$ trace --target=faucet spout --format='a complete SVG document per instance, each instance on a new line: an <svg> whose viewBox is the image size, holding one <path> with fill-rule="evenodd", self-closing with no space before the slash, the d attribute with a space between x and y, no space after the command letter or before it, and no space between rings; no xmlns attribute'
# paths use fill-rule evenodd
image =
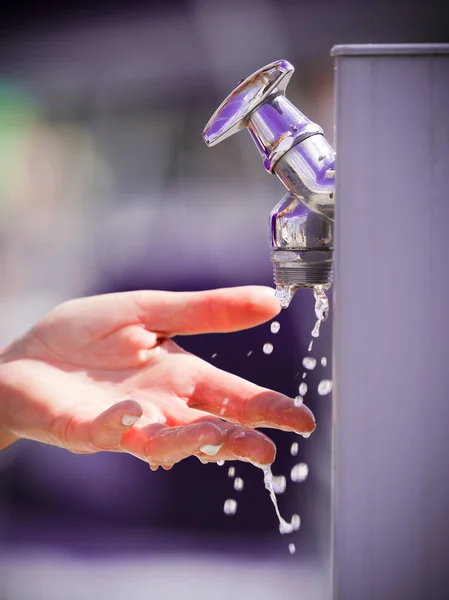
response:
<svg viewBox="0 0 449 600"><path fill-rule="evenodd" d="M247 128L261 155L265 169L278 177L289 192L272 210L270 216L271 252L277 296L284 308L288 306L296 290L301 287L330 286L333 279L333 228L335 193L335 153L325 138L321 127L311 121L285 97L286 87L294 71L293 65L284 60L280 60L263 67L242 82L224 101L210 119L203 132L203 137L207 145L212 146L241 129Z"/></svg>

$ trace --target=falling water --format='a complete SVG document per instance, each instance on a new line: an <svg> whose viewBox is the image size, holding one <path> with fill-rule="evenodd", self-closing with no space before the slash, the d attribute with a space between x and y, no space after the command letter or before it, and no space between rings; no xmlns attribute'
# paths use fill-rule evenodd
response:
<svg viewBox="0 0 449 600"><path fill-rule="evenodd" d="M280 303L281 307L285 309L288 308L293 297L294 293L294 287L288 286L276 286L275 296Z"/></svg>
<svg viewBox="0 0 449 600"><path fill-rule="evenodd" d="M237 491L242 491L244 486L244 482L242 478L238 477L237 476L234 480L234 489Z"/></svg>
<svg viewBox="0 0 449 600"><path fill-rule="evenodd" d="M332 390L333 385L331 380L321 380L318 386L318 390L317 390L319 395L325 395L329 394Z"/></svg>
<svg viewBox="0 0 449 600"><path fill-rule="evenodd" d="M273 477L270 465L265 465L261 467L263 471L265 488L268 490L269 494L275 509L275 511L279 521L279 530L281 534L291 533L293 530L292 524L287 522L281 515L278 506L277 500L273 486Z"/></svg>
<svg viewBox="0 0 449 600"><path fill-rule="evenodd" d="M315 368L317 360L313 357L309 356L303 359L302 363L305 368L309 370L313 370Z"/></svg>
<svg viewBox="0 0 449 600"><path fill-rule="evenodd" d="M273 334L277 334L279 332L280 328L280 323L277 321L273 321L270 326L270 329Z"/></svg>
<svg viewBox="0 0 449 600"><path fill-rule="evenodd" d="M286 477L282 475L278 476L273 476L272 481L274 493L278 495L284 493L286 489Z"/></svg>
<svg viewBox="0 0 449 600"><path fill-rule="evenodd" d="M294 482L302 482L306 480L308 475L309 471L308 465L305 463L299 463L293 467L291 471L291 480Z"/></svg>
<svg viewBox="0 0 449 600"><path fill-rule="evenodd" d="M293 514L290 524L281 516L278 505L276 495L284 492L286 488L286 476L273 476L270 465L255 465L263 469L264 483L274 507L279 523L279 530L281 534L290 533L299 529L301 521L299 515ZM327 319L329 311L329 304L323 285L314 286L315 310L317 320L312 331L312 338L308 347L308 353L312 351L314 339L319 337L321 322ZM288 308L295 290L292 286L277 286L275 294L282 308ZM298 463L291 470L291 480L295 482L304 481L308 475L308 466L304 463ZM307 370L312 370L316 367L317 361L313 356L306 356L303 360L303 365L306 370L302 375L302 379L306 378ZM318 386L318 394L323 395L328 394L332 388L332 381L323 379ZM237 502L233 499L226 499L224 506L224 512L229 515L235 514L237 507ZM304 382L299 385L299 394L294 401L294 406L300 406L307 391L308 385ZM241 491L245 482L237 476L233 483L235 491ZM275 334L279 332L280 328L279 322L273 321L270 326L271 333ZM263 347L263 352L270 355L273 351L273 344L266 342ZM298 453L298 443L294 442L291 447L291 454L295 457ZM294 554L296 550L295 544L290 543L288 547L290 554ZM231 478L235 477L235 469L230 467L227 474ZM327 366L327 357L321 357L321 366ZM251 355L253 351L248 351L247 356ZM303 437L309 437L310 434L304 434ZM219 466L225 461L218 461Z"/></svg>
<svg viewBox="0 0 449 600"><path fill-rule="evenodd" d="M229 515L233 515L236 513L237 509L237 504L236 500L232 499L227 499L224 504L223 510L225 514Z"/></svg>
<svg viewBox="0 0 449 600"><path fill-rule="evenodd" d="M322 285L318 285L313 288L314 292L315 304L315 312L317 320L311 334L313 338L319 337L321 322L327 319L329 311L329 304L328 299L326 295L324 287Z"/></svg>

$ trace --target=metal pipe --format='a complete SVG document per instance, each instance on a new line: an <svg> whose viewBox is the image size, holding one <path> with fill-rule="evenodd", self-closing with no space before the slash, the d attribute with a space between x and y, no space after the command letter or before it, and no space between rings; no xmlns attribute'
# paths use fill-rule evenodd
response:
<svg viewBox="0 0 449 600"><path fill-rule="evenodd" d="M333 556L334 596L335 600L444 599L448 595L449 515L449 319L446 314L449 298L449 203L448 182L449 134L449 45L368 45L333 47L336 67L337 208L335 226L334 349L333 484Z"/></svg>

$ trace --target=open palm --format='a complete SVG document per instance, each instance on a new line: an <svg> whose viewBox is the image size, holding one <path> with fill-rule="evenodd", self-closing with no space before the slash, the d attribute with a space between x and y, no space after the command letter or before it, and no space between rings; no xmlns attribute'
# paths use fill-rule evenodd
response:
<svg viewBox="0 0 449 600"><path fill-rule="evenodd" d="M170 339L175 335L236 331L265 322L280 310L271 290L261 287L243 287L192 293L145 291L111 294L69 301L59 306L2 353L0 368L1 427L0 444L5 446L22 437L57 445L79 453L90 453L105 450L128 452L148 462L152 468L167 468L186 457L196 455L202 460L243 460L266 464L274 461L275 447L271 440L254 427L270 427L306 433L315 428L313 416L305 406L296 407L290 398L258 386L225 372L186 352Z"/></svg>

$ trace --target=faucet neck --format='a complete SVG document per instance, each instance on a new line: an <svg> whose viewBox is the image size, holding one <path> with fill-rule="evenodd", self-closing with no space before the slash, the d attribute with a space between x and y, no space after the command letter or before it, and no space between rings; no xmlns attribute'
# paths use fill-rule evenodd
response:
<svg viewBox="0 0 449 600"><path fill-rule="evenodd" d="M290 150L296 145L312 135L323 134L322 128L310 120L283 95L277 91L270 96L250 116L246 125L262 157L264 165L267 171L272 172L277 162Z"/></svg>

